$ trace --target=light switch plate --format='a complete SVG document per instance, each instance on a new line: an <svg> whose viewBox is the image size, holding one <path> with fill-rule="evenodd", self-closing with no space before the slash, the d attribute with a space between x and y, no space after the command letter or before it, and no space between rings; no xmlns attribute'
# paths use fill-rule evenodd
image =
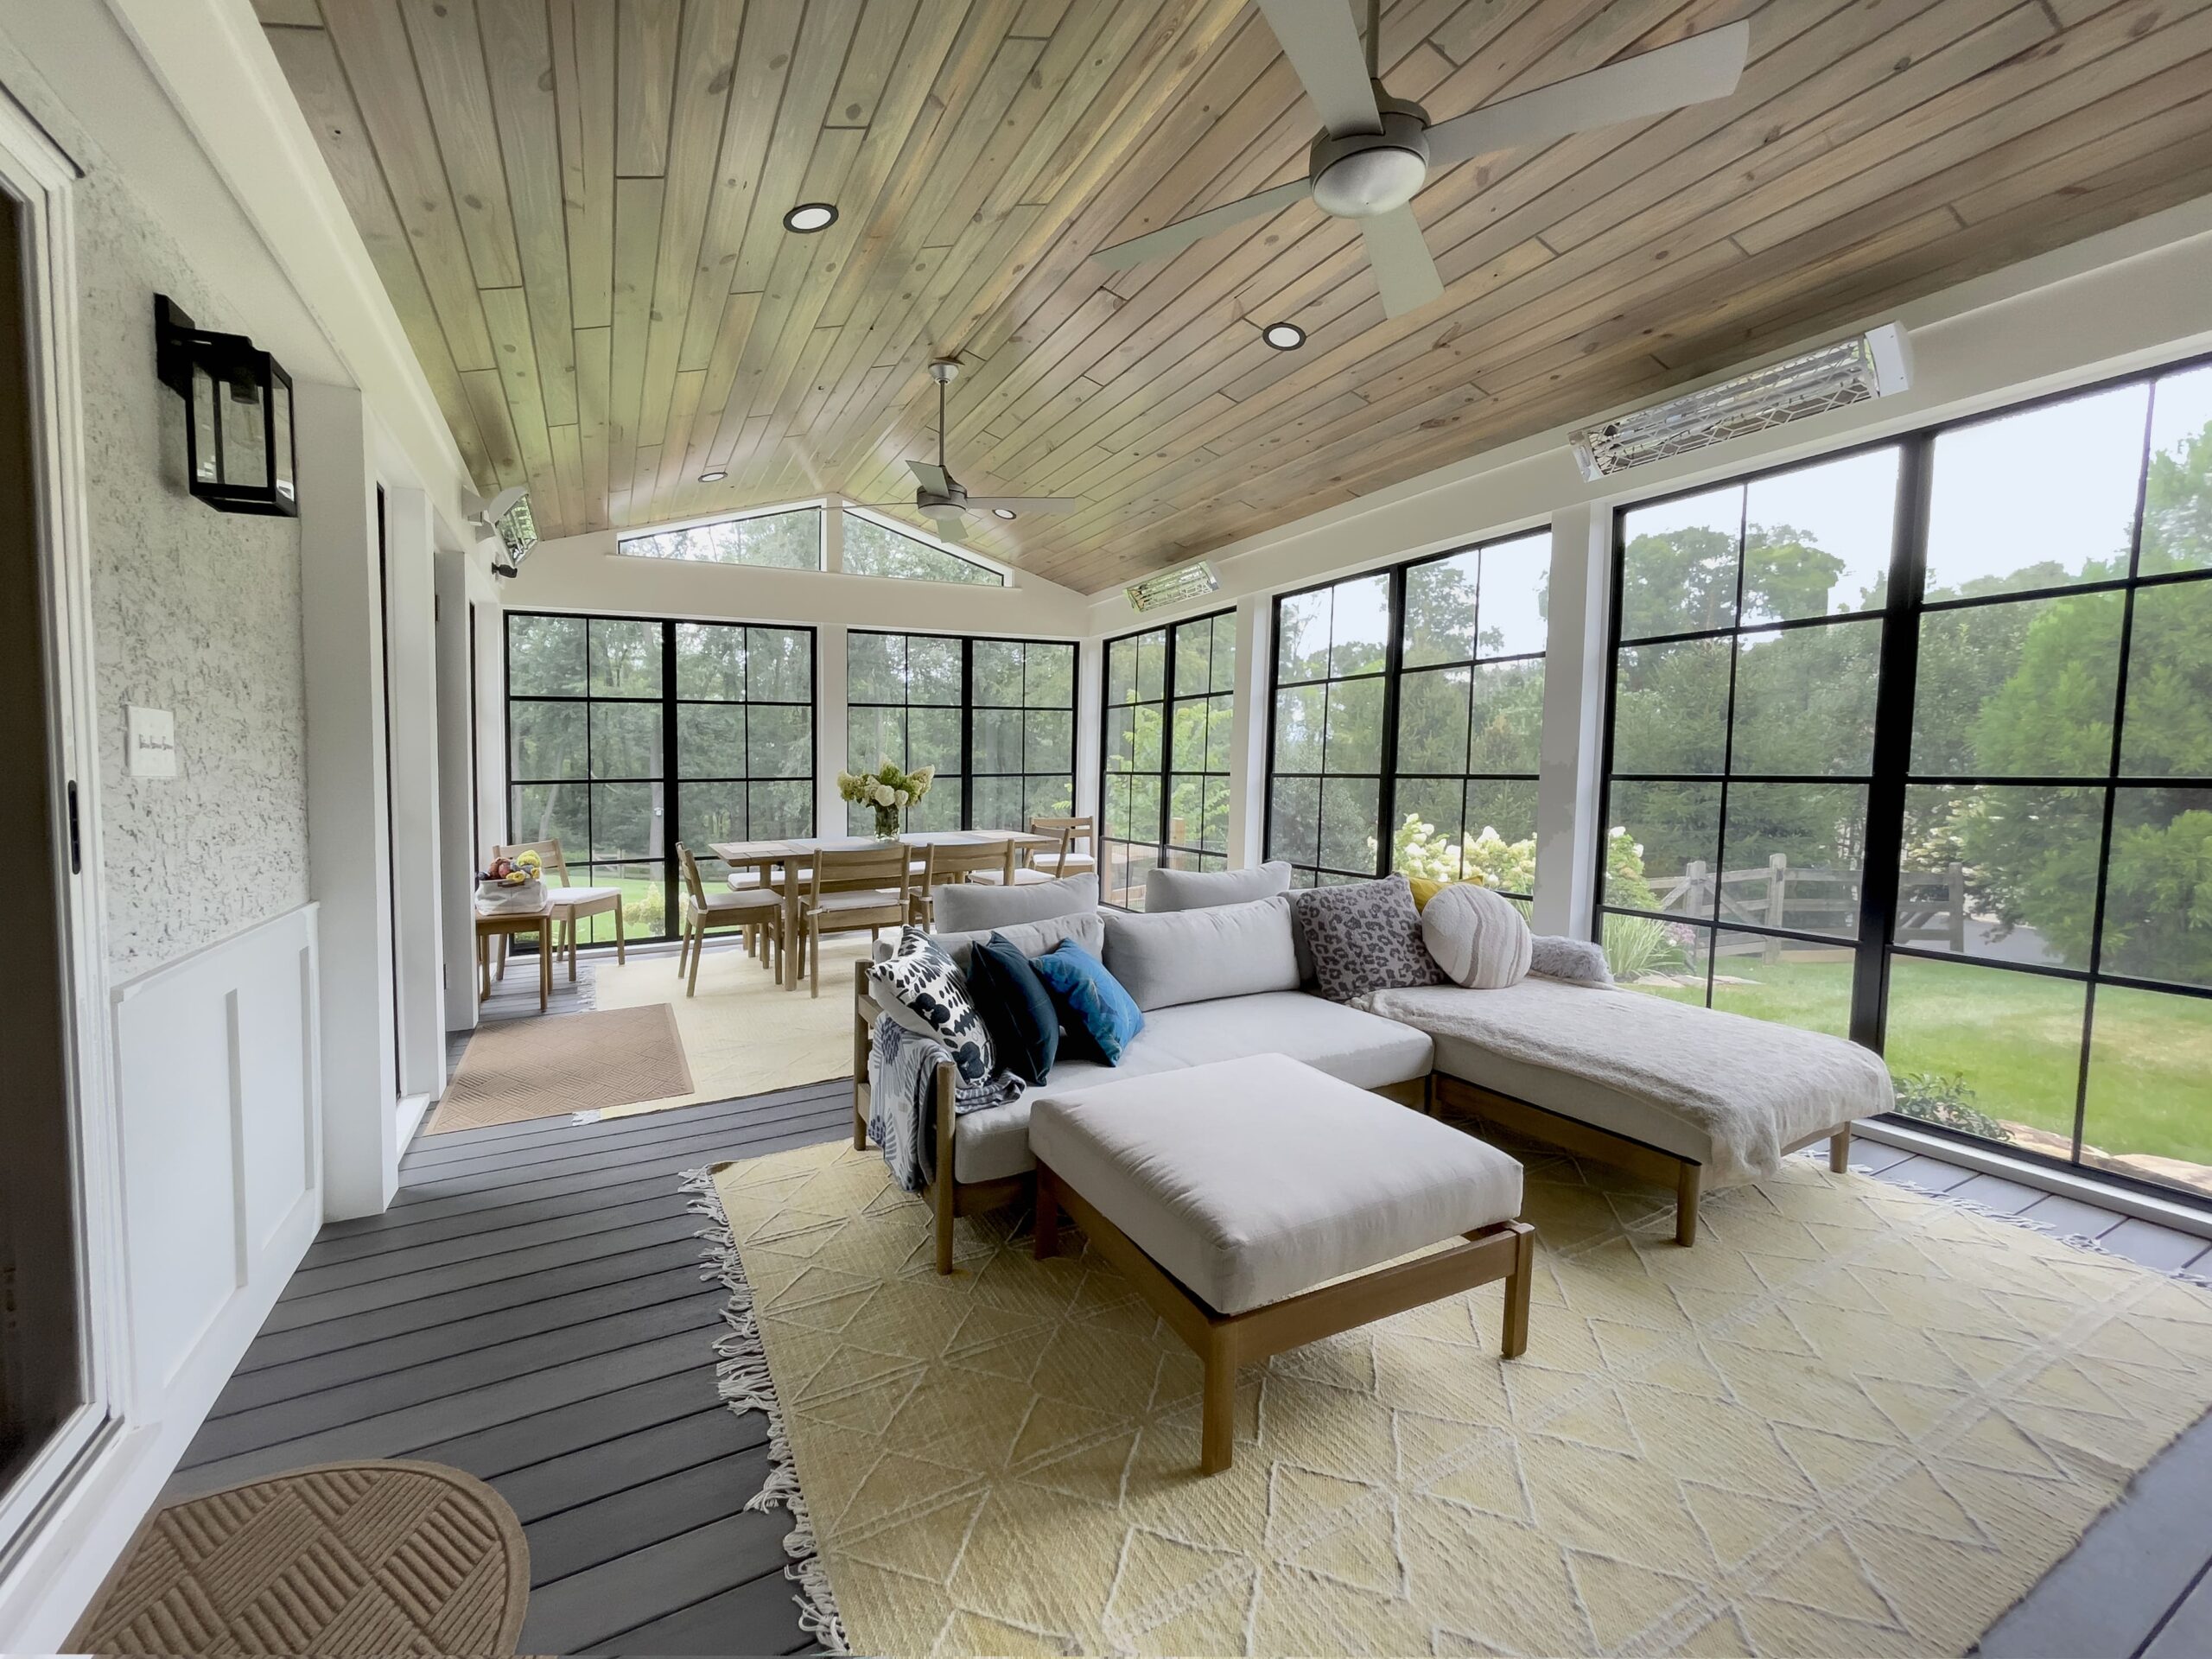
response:
<svg viewBox="0 0 2212 1659"><path fill-rule="evenodd" d="M129 774L139 778L175 778L177 774L177 753L173 711L130 706L127 708L126 734Z"/></svg>

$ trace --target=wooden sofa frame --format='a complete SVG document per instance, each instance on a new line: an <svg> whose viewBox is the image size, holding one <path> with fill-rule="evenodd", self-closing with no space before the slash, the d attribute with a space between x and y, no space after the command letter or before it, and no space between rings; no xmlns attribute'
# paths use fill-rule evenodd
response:
<svg viewBox="0 0 2212 1659"><path fill-rule="evenodd" d="M1371 1091L1434 1116L1444 1109L1675 1188L1675 1241L1684 1248L1694 1245L1702 1188L1702 1164L1658 1147L1433 1071L1425 1077ZM948 1275L953 1269L954 1221L1034 1197L1035 1180L1031 1172L974 1183L953 1179L956 1067L942 1062L936 1077L934 1178L924 1193L933 1212L937 1271ZM856 963L854 1039L853 1145L857 1151L867 1147L869 1100L868 1063L874 1022L882 1011L870 993L868 961ZM1826 1140L1829 1147L1829 1168L1839 1174L1847 1171L1853 1130L1847 1126L1831 1134L1815 1133L1783 1149L1790 1154Z"/></svg>

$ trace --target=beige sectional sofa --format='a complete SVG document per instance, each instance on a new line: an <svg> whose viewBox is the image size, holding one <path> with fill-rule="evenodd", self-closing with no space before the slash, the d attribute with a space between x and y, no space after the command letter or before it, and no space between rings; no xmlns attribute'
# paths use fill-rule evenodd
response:
<svg viewBox="0 0 2212 1659"><path fill-rule="evenodd" d="M1675 1187L1678 1241L1693 1243L1703 1174L1716 1150L1696 1122L1648 1092L1542 1065L1451 1033L1448 1020L1384 1016L1300 989L1305 975L1287 895L1152 914L1097 910L1088 877L1071 882L1011 891L964 905L938 890L940 920L971 917L982 925L936 936L964 970L969 946L996 930L1033 958L1071 938L1099 957L1143 1009L1145 1022L1116 1068L1072 1057L1055 1065L1047 1087L1054 1093L1261 1054L1281 1054L1345 1082L1431 1111L1438 1106L1619 1165ZM939 1271L951 1270L954 1217L992 1209L1025 1196L1034 1162L1029 1143L1030 1099L956 1116L949 1065L938 1077L934 1202ZM880 1010L863 963L856 978L855 1146L867 1144L866 1046ZM1827 1139L1835 1167L1843 1167L1853 1111L1824 1118L1817 1103L1789 1114L1819 1124L1784 1149ZM1448 1007L1452 998L1511 999L1513 992L1445 988L1420 994ZM1747 1022L1669 1003L1698 1034L1704 1020ZM1653 1001L1633 993L1587 990L1595 1020L1605 998L1630 996L1639 1008ZM1074 912L1014 922L1025 894L1029 906ZM1802 1046L1807 1034L1790 1033L1777 1043Z"/></svg>

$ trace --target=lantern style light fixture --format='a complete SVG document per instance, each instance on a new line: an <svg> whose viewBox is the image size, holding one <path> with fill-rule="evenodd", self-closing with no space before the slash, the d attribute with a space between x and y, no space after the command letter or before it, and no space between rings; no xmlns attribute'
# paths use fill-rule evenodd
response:
<svg viewBox="0 0 2212 1659"><path fill-rule="evenodd" d="M155 296L158 378L184 400L187 410L187 459L190 493L219 511L262 515L298 516L291 378L270 353L257 349L248 337L201 330L167 296Z"/></svg>

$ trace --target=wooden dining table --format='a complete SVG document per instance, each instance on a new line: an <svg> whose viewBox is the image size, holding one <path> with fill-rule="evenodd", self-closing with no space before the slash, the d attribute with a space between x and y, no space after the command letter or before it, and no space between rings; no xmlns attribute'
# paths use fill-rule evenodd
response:
<svg viewBox="0 0 2212 1659"><path fill-rule="evenodd" d="M780 893L785 940L798 939L798 899L800 888L810 879L812 856L819 852L873 849L885 845L880 838L865 836L839 836L709 843L709 850L734 873L747 868L759 870L761 887ZM960 846L1011 841L1020 855L1033 849L1059 847L1062 837L1026 830L976 830L907 831L897 838L906 847L922 852L932 846ZM788 947L781 953L784 968L779 982L785 989L796 989L804 977L798 968L798 951Z"/></svg>

